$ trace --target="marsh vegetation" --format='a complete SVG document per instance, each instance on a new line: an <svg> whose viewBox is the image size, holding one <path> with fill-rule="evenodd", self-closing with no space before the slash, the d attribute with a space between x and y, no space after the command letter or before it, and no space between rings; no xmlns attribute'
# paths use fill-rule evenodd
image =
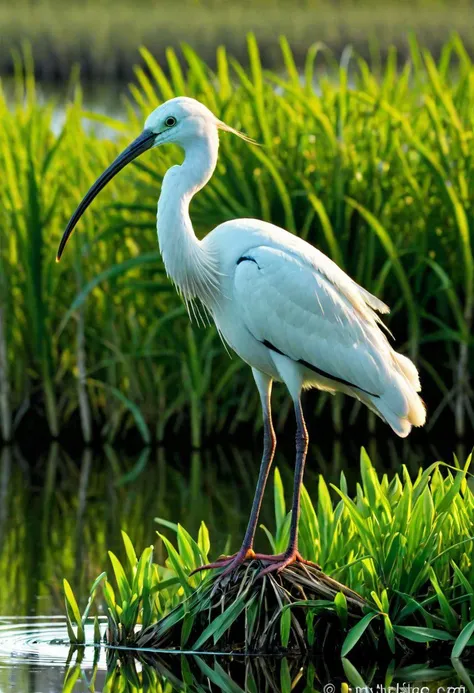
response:
<svg viewBox="0 0 474 693"><path fill-rule="evenodd" d="M162 100L181 92L199 98L225 119L263 144L256 148L224 135L219 167L209 186L193 201L192 216L199 234L229 218L251 216L271 220L317 245L358 281L393 307L387 322L397 336L397 349L412 356L420 368L431 428L442 417L449 429L462 436L473 424L473 395L471 381L474 268L472 245L474 66L458 36L447 42L438 61L412 39L410 58L399 71L395 49L379 72L371 70L362 57L346 55L341 67L318 45L311 47L300 73L286 39L280 43L287 74L263 71L257 41L248 37L248 69L219 49L214 72L188 47L183 47L184 69L173 50L167 52L167 72L145 48L130 93L126 123L83 112L78 83L58 136L52 133L53 104L38 102L28 53L12 106L0 95L0 167L3 183L0 192L0 361L2 437L9 439L27 418L45 420L52 436L80 424L83 440L123 438L131 428L147 443L162 440L170 430L185 432L194 446L225 429L227 436L257 421L258 401L247 366L226 354L214 329L194 329L165 274L156 245L155 212L160 182L166 169L181 157L171 149L148 157L120 175L87 213L62 264L55 265L55 250L66 221L80 197L126 141L140 130L145 116ZM315 414L328 416L335 431L350 423L375 425L373 419L355 403L323 394L314 399ZM115 139L101 139L83 127L88 116L110 127ZM322 53L338 77L315 79L315 59ZM277 393L277 425L282 426L290 404Z"/></svg>
<svg viewBox="0 0 474 693"><path fill-rule="evenodd" d="M154 563L152 546L145 549L139 559L127 534L123 533L125 559L122 563L114 553L109 553L111 570L101 573L93 583L85 611L81 612L68 580L64 584L70 643L78 646L85 643L85 626L98 590L102 587L107 609L107 631L103 637L96 617L93 640L131 649L242 653L249 655L318 654L330 659L348 655L359 647L370 647L374 660L435 652L460 659L474 643L472 550L474 517L474 495L467 478L470 461L452 470L439 462L418 473L412 482L406 468L392 478L378 475L363 449L360 462L360 480L355 497L349 496L345 474L331 490L320 475L316 503L312 502L307 491L303 491L299 537L302 554L321 565L322 571L304 566L288 567L279 575L268 575L259 580L260 561L252 561L224 579L191 571L208 561L213 548L207 527L202 522L195 540L182 525L158 518L157 523L175 531L174 543L159 532L168 554L164 565ZM279 470L274 473L274 526L263 528L273 553L278 553L287 545L290 520Z"/></svg>

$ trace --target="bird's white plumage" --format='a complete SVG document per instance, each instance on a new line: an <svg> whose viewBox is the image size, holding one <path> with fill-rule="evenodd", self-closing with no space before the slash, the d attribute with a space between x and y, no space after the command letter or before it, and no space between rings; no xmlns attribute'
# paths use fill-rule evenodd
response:
<svg viewBox="0 0 474 693"><path fill-rule="evenodd" d="M235 271L234 284L234 299L241 312L249 332L259 340L268 342L294 361L304 361L321 370L376 394L380 392L380 376L382 368L376 351L387 351L385 338L374 324L372 319L364 321L351 303L338 288L323 275L293 254L267 246L260 246L249 251L248 255L252 260L240 262Z"/></svg>
<svg viewBox="0 0 474 693"><path fill-rule="evenodd" d="M387 421L399 435L406 435L411 428L410 416L416 424L424 421L424 408L416 392L420 385L410 378L379 325L379 317L375 311L388 312L386 305L357 284L326 256L301 239L271 224L254 219L241 219L222 224L205 238L203 244L206 250L217 258L217 264L223 271L219 279L220 296L211 307L215 321L224 338L245 361L276 379L284 381L292 395L302 387L313 386L333 392L340 391L358 398ZM416 370L410 360L401 356L404 365L416 374ZM302 361L312 365L318 372L305 366ZM321 372L334 377L325 378Z"/></svg>
<svg viewBox="0 0 474 693"><path fill-rule="evenodd" d="M410 361L393 350L381 328L380 313L388 312L387 306L356 283L325 255L301 239L271 224L253 219L239 219L221 224L201 241L195 237L189 213L191 198L209 181L217 162L219 129L230 130L205 107L192 99L180 97L167 102L155 110L146 121L145 127L156 133L156 146L173 141L183 148L186 155L182 165L174 167L165 175L158 207L158 238L166 269L187 302L200 299L211 313L224 340L252 367L270 377L284 381L295 400L302 387L314 386L331 391L341 391L358 398L387 421L400 436L408 435L412 425L423 425L425 417L424 405L418 395L419 383L416 369ZM176 122L172 129L166 127L170 117Z"/></svg>
<svg viewBox="0 0 474 693"><path fill-rule="evenodd" d="M340 391L360 399L389 423L399 435L406 436L413 425L423 425L425 417L424 407L417 393L419 386L416 369L410 361L393 350L381 328L380 313L388 313L387 306L355 282L325 255L301 239L274 225L256 219L238 219L221 224L201 241L194 235L189 214L189 204L192 196L206 184L215 169L218 151L218 130L223 124L207 109L191 99L179 98L165 103L150 116L146 125L161 132L163 123L172 114L178 121L175 131L163 134L164 142L174 141L185 150L184 164L169 171L164 180L158 207L158 238L167 271L187 300L200 299L211 313L224 340L251 366L274 379L284 380L294 399L302 387L314 386L331 391Z"/></svg>

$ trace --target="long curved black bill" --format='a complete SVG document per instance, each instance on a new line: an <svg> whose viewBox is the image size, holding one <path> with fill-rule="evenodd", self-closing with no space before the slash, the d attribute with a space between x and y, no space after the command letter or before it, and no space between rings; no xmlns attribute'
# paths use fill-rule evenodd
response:
<svg viewBox="0 0 474 693"><path fill-rule="evenodd" d="M77 223L84 212L98 194L117 173L141 154L152 147L157 135L149 129L145 129L114 161L102 174L91 187L79 205L69 221L60 242L56 258L57 263L60 260L66 245Z"/></svg>

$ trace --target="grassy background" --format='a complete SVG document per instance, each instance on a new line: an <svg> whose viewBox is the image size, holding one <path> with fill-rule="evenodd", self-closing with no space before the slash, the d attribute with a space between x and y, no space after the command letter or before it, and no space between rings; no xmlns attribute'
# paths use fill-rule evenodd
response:
<svg viewBox="0 0 474 693"><path fill-rule="evenodd" d="M28 417L39 416L54 437L66 425L80 421L85 440L101 435L110 440L137 429L144 441L162 440L167 431L186 431L196 447L211 433L234 434L240 424L257 425L259 405L249 369L237 358L229 360L214 329L194 329L167 278L156 246L156 201L164 171L182 155L176 149L163 149L127 169L101 195L83 220L60 266L55 264L55 251L65 223L85 191L126 142L140 131L145 116L161 101L176 94L193 95L209 105L217 115L260 141L263 147L252 147L231 136L223 136L219 166L211 183L193 201L192 216L199 235L226 219L248 216L267 219L309 239L341 265L349 274L393 307L387 323L397 337L396 348L412 356L419 364L432 427L444 413L444 435L467 434L472 423L473 300L474 66L458 36L446 43L437 61L412 38L410 58L399 72L394 48L381 68L371 70L363 59L346 53L341 66L318 44L307 53L302 80L286 40L280 46L286 74L263 71L256 39L248 38L247 70L219 48L215 73L188 46L183 49L184 71L174 51L168 50L166 68L144 50L125 124L102 119L120 141L102 140L84 129L79 88L74 102L67 106L65 124L57 137L51 130L54 105L38 103L30 64L26 81L18 77L14 107L0 97L0 328L0 408L3 438L9 438ZM352 400L319 395L310 400L316 416L325 410L336 432L368 415ZM291 403L280 387L277 392L277 426L284 422ZM315 59L320 53L335 78L315 77Z"/></svg>
<svg viewBox="0 0 474 693"><path fill-rule="evenodd" d="M474 40L471 29L474 19L472 3L467 0L409 0L377 2L373 0L338 0L268 0L229 2L222 0L179 0L171 4L147 0L131 3L126 0L74 1L66 3L56 0L20 0L15 3L2 2L0 13L2 40L0 44L0 73L12 72L13 63L11 51L27 39L33 46L37 71L44 79L67 79L72 66L77 62L81 65L82 76L88 78L130 78L137 55L137 45L145 44L161 61L168 46L178 47L183 41L190 43L208 63L215 64L215 45L224 44L240 61L247 62L246 32L256 32L265 66L279 67L281 63L277 37L283 32L295 47L297 64L302 64L307 49L314 41L323 41L338 53L350 42L359 53L376 60L379 46L385 55L389 45L394 44L405 58L409 52L407 31L414 30L422 43L438 54L452 31L458 31L472 55Z"/></svg>

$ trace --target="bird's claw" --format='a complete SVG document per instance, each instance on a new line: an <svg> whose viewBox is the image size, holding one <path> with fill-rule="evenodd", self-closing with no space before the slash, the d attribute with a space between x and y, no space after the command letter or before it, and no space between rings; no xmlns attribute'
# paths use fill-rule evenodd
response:
<svg viewBox="0 0 474 693"><path fill-rule="evenodd" d="M198 567L189 574L193 575L201 571L215 569L224 568L223 572L219 574L219 580L229 575L238 567L247 561L254 560L258 560L268 564L262 570L259 575L260 577L273 572L278 573L286 567L294 563L298 563L316 568L316 569L321 570L319 565L303 558L299 552L295 549L276 555L272 555L256 553L251 549L242 548L235 554L229 557L223 556L218 559L214 562Z"/></svg>
<svg viewBox="0 0 474 693"><path fill-rule="evenodd" d="M288 566L297 563L309 566L321 570L321 567L315 563L304 559L296 548L276 555L258 554L254 554L256 559L269 564L259 573L259 577L272 573L278 573Z"/></svg>
<svg viewBox="0 0 474 693"><path fill-rule="evenodd" d="M197 568L190 573L191 576L201 571L222 568L226 568L219 576L220 579L228 575L239 566L243 564L246 561L255 559L256 555L252 548L247 549L242 548L235 554L231 556L222 556L212 563L206 564Z"/></svg>

